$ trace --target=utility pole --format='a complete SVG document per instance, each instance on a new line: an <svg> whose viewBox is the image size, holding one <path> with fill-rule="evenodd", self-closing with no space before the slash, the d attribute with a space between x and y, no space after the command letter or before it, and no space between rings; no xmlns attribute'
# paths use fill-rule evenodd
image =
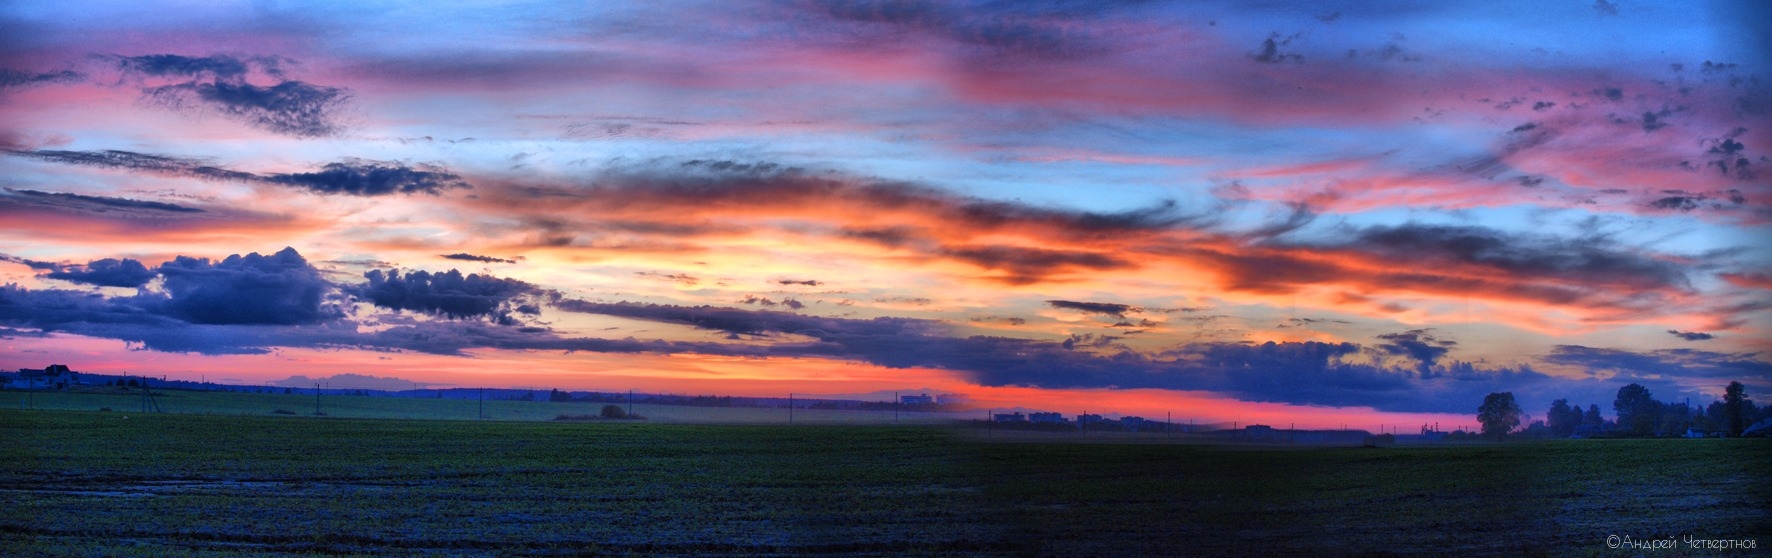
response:
<svg viewBox="0 0 1772 558"><path fill-rule="evenodd" d="M627 400L627 414L631 417L633 413L633 391L631 388L628 393Z"/></svg>
<svg viewBox="0 0 1772 558"><path fill-rule="evenodd" d="M788 420L789 424L793 424L794 412L794 402L793 393L790 393L788 399Z"/></svg>
<svg viewBox="0 0 1772 558"><path fill-rule="evenodd" d="M482 387L478 389L478 418L482 420L485 418L484 413L484 388Z"/></svg>
<svg viewBox="0 0 1772 558"><path fill-rule="evenodd" d="M315 387L316 393L316 407L315 416L321 416L321 406L320 402L321 392L321 385L316 383Z"/></svg>

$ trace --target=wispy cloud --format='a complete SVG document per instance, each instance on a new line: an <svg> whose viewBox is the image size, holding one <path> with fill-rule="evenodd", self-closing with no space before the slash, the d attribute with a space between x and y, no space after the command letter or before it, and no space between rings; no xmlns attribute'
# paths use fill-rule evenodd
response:
<svg viewBox="0 0 1772 558"><path fill-rule="evenodd" d="M343 129L336 119L337 110L349 97L347 90L286 79L281 60L274 57L239 58L223 55L203 57L161 54L115 57L117 67L127 75L168 80L172 83L141 86L144 99L172 110L199 113L212 112L276 134L305 138L335 135ZM268 85L258 85L248 81L254 69L275 81Z"/></svg>
<svg viewBox="0 0 1772 558"><path fill-rule="evenodd" d="M338 194L362 196L421 193L435 195L450 189L472 187L460 177L437 165L421 164L415 167L402 163L363 160L353 158L326 164L314 172L254 174L211 165L199 160L117 150L92 151L37 150L31 151L14 150L7 153L16 156L56 163L119 169L201 179L272 184L297 188L320 194Z"/></svg>

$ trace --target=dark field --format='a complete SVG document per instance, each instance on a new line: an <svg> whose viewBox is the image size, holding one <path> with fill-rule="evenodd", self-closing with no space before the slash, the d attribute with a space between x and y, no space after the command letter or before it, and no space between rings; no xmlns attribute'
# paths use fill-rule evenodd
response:
<svg viewBox="0 0 1772 558"><path fill-rule="evenodd" d="M1035 555L1078 556L1272 554L1635 555L1606 548L1607 535L1658 538L1756 539L1758 555L1772 542L1772 483L1763 471L1772 460L1772 444L1762 440L1584 440L1513 444L1383 448L1232 448L1154 444L992 442L952 429L924 426L705 426L678 424L435 421L4 410L0 412L0 555L305 555L309 554L574 555ZM1716 551L1682 549L1652 555L1716 555Z"/></svg>

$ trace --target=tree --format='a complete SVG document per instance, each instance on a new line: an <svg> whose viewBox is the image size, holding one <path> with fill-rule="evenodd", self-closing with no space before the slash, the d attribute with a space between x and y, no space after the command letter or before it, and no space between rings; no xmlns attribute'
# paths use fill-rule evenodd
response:
<svg viewBox="0 0 1772 558"><path fill-rule="evenodd" d="M1614 409L1617 414L1619 427L1636 436L1647 436L1653 433L1658 421L1660 403L1654 399L1648 389L1638 384L1633 383L1623 387L1618 391L1614 404Z"/></svg>
<svg viewBox="0 0 1772 558"><path fill-rule="evenodd" d="M1553 435L1557 437L1567 437L1573 434L1575 430L1583 421L1583 412L1577 407L1570 406L1566 399L1559 399L1554 401L1547 413L1545 420Z"/></svg>
<svg viewBox="0 0 1772 558"><path fill-rule="evenodd" d="M1605 422L1600 409L1597 404L1590 404L1589 408L1583 416L1582 425L1597 429L1604 426Z"/></svg>
<svg viewBox="0 0 1772 558"><path fill-rule="evenodd" d="M1692 411L1688 403L1662 403L1659 407L1659 424L1657 428L1657 434L1662 435L1680 436L1693 426Z"/></svg>
<svg viewBox="0 0 1772 558"><path fill-rule="evenodd" d="M1524 414L1516 402L1514 396L1511 392L1489 393L1478 410L1478 418L1485 436L1493 436L1498 440L1502 439L1505 434L1519 425Z"/></svg>
<svg viewBox="0 0 1772 558"><path fill-rule="evenodd" d="M1723 412L1724 426L1730 437L1739 437L1751 421L1751 417L1755 414L1752 402L1745 393L1745 386L1737 381L1733 381L1726 387L1723 403Z"/></svg>
<svg viewBox="0 0 1772 558"><path fill-rule="evenodd" d="M620 419L627 418L627 414L622 407L612 404L606 404L601 409L600 416L609 419Z"/></svg>

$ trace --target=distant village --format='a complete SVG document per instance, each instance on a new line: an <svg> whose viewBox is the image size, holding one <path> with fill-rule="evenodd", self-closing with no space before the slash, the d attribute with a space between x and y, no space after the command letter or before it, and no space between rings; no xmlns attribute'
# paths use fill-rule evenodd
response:
<svg viewBox="0 0 1772 558"><path fill-rule="evenodd" d="M1177 422L1170 419L1155 420L1137 416L1122 416L1116 419L1093 413L1079 413L1073 420L1057 412L1011 412L990 414L990 422L993 428L1056 432L1137 432L1187 436L1194 439L1248 443L1331 445L1434 442L1475 438L1472 434L1462 430L1447 432L1439 430L1437 425L1422 425L1417 433L1399 434L1388 432L1377 435L1362 429L1312 429L1280 428L1263 424Z"/></svg>

